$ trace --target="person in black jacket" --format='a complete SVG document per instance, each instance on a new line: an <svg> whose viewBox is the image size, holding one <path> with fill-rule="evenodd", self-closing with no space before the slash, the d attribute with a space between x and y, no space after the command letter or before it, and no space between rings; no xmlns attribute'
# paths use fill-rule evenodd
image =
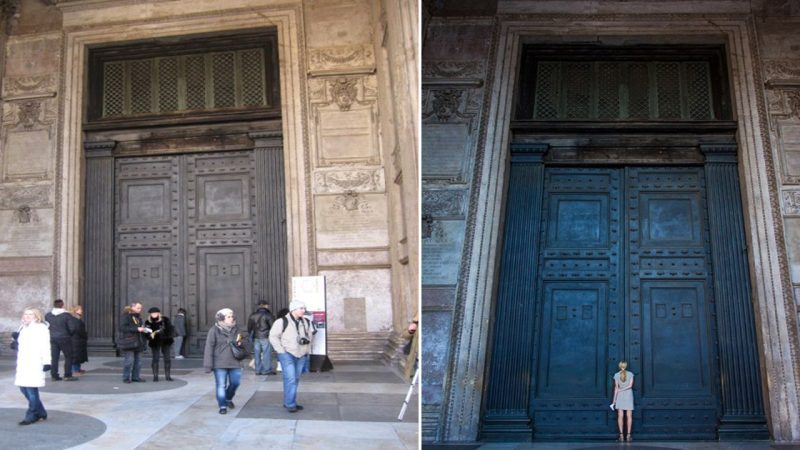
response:
<svg viewBox="0 0 800 450"><path fill-rule="evenodd" d="M256 311L250 315L248 322L248 333L253 343L255 359L255 367L256 375L273 375L277 373L272 370L272 348L269 339L270 329L274 320L273 316L266 301L261 301Z"/></svg>
<svg viewBox="0 0 800 450"><path fill-rule="evenodd" d="M75 326L75 332L72 336L72 370L73 374L83 374L85 371L81 369L81 364L88 362L88 336L85 324L82 318L83 312L82 306L78 305L71 308L71 313L73 317L73 322Z"/></svg>
<svg viewBox="0 0 800 450"><path fill-rule="evenodd" d="M150 332L145 328L140 316L143 306L141 302L135 301L125 308L120 318L119 333L117 342L117 346L124 356L123 371L123 383L140 382L146 381L140 378L141 362L141 353L145 348L146 343L145 333Z"/></svg>
<svg viewBox="0 0 800 450"><path fill-rule="evenodd" d="M54 301L54 308L45 316L45 320L49 323L50 343L51 349L51 366L50 370L52 380L57 381L63 380L61 376L59 376L58 369L60 354L64 353L64 381L74 381L78 379L73 377L72 368L72 337L76 331L76 325L72 316L63 309L64 303L62 299L58 299Z"/></svg>
<svg viewBox="0 0 800 450"><path fill-rule="evenodd" d="M151 365L153 373L153 381L158 383L159 363L159 353L163 354L164 363L165 379L168 381L173 381L170 374L171 366L171 347L173 343L173 338L174 330L168 317L162 316L159 308L153 307L148 310L149 316L144 326L152 331L148 334L149 345L152 350L152 360Z"/></svg>

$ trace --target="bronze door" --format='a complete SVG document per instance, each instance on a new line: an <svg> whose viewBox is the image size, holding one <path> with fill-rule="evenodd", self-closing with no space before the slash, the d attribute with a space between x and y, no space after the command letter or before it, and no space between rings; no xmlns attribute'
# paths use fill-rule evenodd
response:
<svg viewBox="0 0 800 450"><path fill-rule="evenodd" d="M253 152L225 152L149 157L117 158L115 162L115 277L117 310L134 300L142 301L146 310L154 306L172 318L181 306L188 311L190 334L190 349L202 348L205 333L213 324L216 311L225 307L232 308L241 323L253 309L257 294L261 293L259 268L263 265L257 246L259 219L256 211L255 162Z"/></svg>

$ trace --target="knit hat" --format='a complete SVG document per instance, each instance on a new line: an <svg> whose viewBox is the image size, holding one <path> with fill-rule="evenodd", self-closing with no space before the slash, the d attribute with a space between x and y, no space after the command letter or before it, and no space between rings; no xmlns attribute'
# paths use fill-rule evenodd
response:
<svg viewBox="0 0 800 450"><path fill-rule="evenodd" d="M152 314L153 313L159 313L161 312L159 308L157 307L151 307L148 311L148 313Z"/></svg>
<svg viewBox="0 0 800 450"><path fill-rule="evenodd" d="M299 300L292 300L290 303L289 308L290 312L300 308L305 308L306 306L304 302Z"/></svg>

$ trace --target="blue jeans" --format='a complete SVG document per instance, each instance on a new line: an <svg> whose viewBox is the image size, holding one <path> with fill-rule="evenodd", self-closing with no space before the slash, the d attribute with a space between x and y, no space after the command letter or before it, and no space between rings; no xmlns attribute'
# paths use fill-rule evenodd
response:
<svg viewBox="0 0 800 450"><path fill-rule="evenodd" d="M123 351L124 358L123 369L123 381L128 380L140 380L141 362L141 352L137 351Z"/></svg>
<svg viewBox="0 0 800 450"><path fill-rule="evenodd" d="M81 371L81 364L77 364L73 363L72 366L72 371L73 373L77 373Z"/></svg>
<svg viewBox="0 0 800 450"><path fill-rule="evenodd" d="M278 358L281 364L283 376L284 407L290 408L297 406L296 400L296 396L301 374L302 374L308 359L308 355L299 358L287 352L282 353L278 353Z"/></svg>
<svg viewBox="0 0 800 450"><path fill-rule="evenodd" d="M254 343L255 368L256 374L265 374L272 371L272 361L271 357L272 347L268 339L255 338Z"/></svg>
<svg viewBox="0 0 800 450"><path fill-rule="evenodd" d="M239 385L241 380L242 370L241 368L213 368L216 386L216 395L219 408L227 408L227 402L232 400Z"/></svg>
<svg viewBox="0 0 800 450"><path fill-rule="evenodd" d="M28 401L29 405L25 417L25 421L32 422L37 420L40 418L47 418L47 413L39 397L39 389L36 387L20 387L20 390Z"/></svg>

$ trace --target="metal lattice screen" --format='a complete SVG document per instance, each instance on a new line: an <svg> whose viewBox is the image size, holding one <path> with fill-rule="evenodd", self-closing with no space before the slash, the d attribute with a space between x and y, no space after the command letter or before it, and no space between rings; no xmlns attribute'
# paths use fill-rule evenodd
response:
<svg viewBox="0 0 800 450"><path fill-rule="evenodd" d="M540 61L537 65L534 99L533 120L708 120L714 117L709 63L696 61L622 62L594 61Z"/></svg>
<svg viewBox="0 0 800 450"><path fill-rule="evenodd" d="M242 50L105 62L103 66L102 118L113 118L187 111L205 111L234 108L270 107L265 75L267 69L264 50L260 48Z"/></svg>

